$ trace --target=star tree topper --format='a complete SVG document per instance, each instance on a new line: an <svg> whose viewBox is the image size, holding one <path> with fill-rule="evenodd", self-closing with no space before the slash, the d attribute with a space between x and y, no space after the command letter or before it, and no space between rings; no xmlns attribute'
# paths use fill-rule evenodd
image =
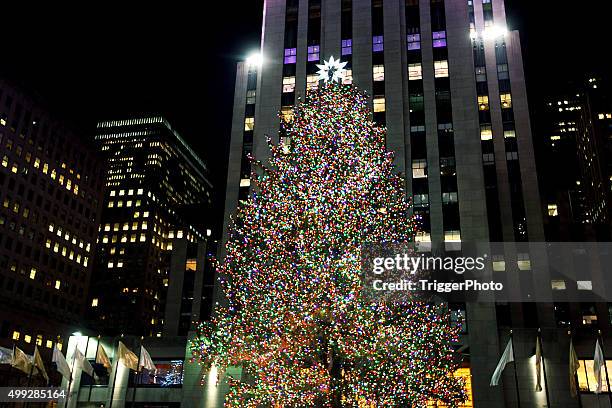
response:
<svg viewBox="0 0 612 408"><path fill-rule="evenodd" d="M319 80L323 80L327 83L328 82L339 82L344 78L346 70L344 68L348 62L342 62L338 59L336 61L332 55L329 60L324 62L324 64L317 64L319 71L317 72Z"/></svg>

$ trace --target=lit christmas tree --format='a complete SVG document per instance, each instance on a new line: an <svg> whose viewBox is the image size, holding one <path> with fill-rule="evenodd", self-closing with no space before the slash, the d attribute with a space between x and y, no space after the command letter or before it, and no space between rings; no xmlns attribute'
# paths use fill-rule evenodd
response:
<svg viewBox="0 0 612 408"><path fill-rule="evenodd" d="M464 383L452 375L460 362L452 346L460 330L452 326L444 307L422 303L395 303L373 302L364 298L360 267L360 247L367 242L386 243L411 241L415 230L415 221L410 215L401 177L395 174L391 154L385 148L385 131L372 123L366 96L353 87L329 81L294 109L282 132L291 142L274 145L269 141L271 156L269 165L254 161L253 192L247 201L241 204L231 231L225 262L219 270L228 305L219 307L213 322L200 324L192 348L194 357L204 368L241 366L246 374L243 380L229 377L230 392L226 397L226 407L423 407L430 401L438 401L453 407L465 399Z"/></svg>

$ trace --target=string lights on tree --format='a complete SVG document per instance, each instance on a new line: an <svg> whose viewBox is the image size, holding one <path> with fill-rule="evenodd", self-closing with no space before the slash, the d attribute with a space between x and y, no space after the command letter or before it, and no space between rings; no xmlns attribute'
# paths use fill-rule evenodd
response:
<svg viewBox="0 0 612 408"><path fill-rule="evenodd" d="M240 366L246 374L241 378L227 377L231 390L226 397L226 407L425 407L428 401L439 401L452 408L465 399L464 382L453 375L459 363L453 347L460 329L452 325L443 306L415 302L395 303L374 302L364 298L360 267L360 249L363 243L407 242L413 239L416 228L403 187L404 181L394 170L392 154L385 148L385 130L372 123L367 96L352 86L338 84L343 67L332 61L327 65L325 85L309 93L304 102L295 107L291 119L283 124L283 133L291 141L276 145L268 141L271 152L269 164L253 160L252 194L238 209L226 248L227 256L218 271L228 304L218 307L213 322L199 324L197 336L191 345L194 359L207 369L214 365L220 369L220 377L226 367Z"/></svg>

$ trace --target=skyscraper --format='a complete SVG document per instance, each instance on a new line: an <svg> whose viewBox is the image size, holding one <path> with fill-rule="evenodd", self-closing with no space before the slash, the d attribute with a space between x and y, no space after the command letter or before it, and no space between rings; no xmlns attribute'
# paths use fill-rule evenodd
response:
<svg viewBox="0 0 612 408"><path fill-rule="evenodd" d="M94 146L76 133L64 122L49 112L43 103L19 87L0 79L0 232L0 345L10 347L14 344L31 354L36 344L42 350L50 350L57 343L61 346L70 334L82 328L82 319L87 307L86 302L96 246L97 227L100 215L103 186L103 165Z"/></svg>
<svg viewBox="0 0 612 408"><path fill-rule="evenodd" d="M161 335L163 330L167 289L171 272L171 264L182 263L181 274L202 271L201 265L195 265L194 255L187 255L186 246L206 239L207 232L204 226L208 221L212 187L207 177L207 167L198 156L164 118L151 116L132 119L100 122L97 127L96 140L107 159L106 191L98 238L99 248L90 300L91 316L100 331L111 334ZM184 260L178 260L172 250L180 240ZM181 288L171 294L180 301L180 289L190 291L194 288ZM187 282L196 282L192 277Z"/></svg>
<svg viewBox="0 0 612 408"><path fill-rule="evenodd" d="M270 0L265 2L260 64L255 59L238 64L229 159L224 234L239 201L247 197L250 187L248 153L263 161L269 155L265 138L270 135L276 143L280 138L278 113L289 116L291 109L308 90L319 86L316 65L332 56L348 62L345 83L353 83L370 94L374 121L387 127L387 147L394 152L397 170L406 175L406 191L414 198L414 211L424 219L416 239L438 248L458 246L461 242L512 241L544 241L542 210L538 189L519 33L507 28L504 0ZM471 369L474 403L478 407L503 407L515 396L508 388L489 388L488 383L499 356L499 336L507 339L506 327L553 322L550 306L530 304L521 305L469 304L452 305L456 313L467 316L467 331L463 341L471 353L466 359ZM514 252L501 254L508 274L518 274L520 261L527 255ZM531 381L531 367L521 362L518 375L521 381ZM528 392L521 399L535 403L542 397Z"/></svg>

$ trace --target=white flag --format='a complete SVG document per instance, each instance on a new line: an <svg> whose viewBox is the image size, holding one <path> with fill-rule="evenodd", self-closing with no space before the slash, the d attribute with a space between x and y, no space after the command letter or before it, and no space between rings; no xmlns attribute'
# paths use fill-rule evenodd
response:
<svg viewBox="0 0 612 408"><path fill-rule="evenodd" d="M0 347L0 364L11 364L11 363L13 359L13 350L8 348Z"/></svg>
<svg viewBox="0 0 612 408"><path fill-rule="evenodd" d="M536 384L535 391L537 392L541 392L542 390L541 382L542 364L542 356L541 341L539 335L536 340L536 358L535 362L536 368Z"/></svg>
<svg viewBox="0 0 612 408"><path fill-rule="evenodd" d="M145 369L149 372L153 372L153 374L156 370L156 367L153 362L147 350L141 345L140 363L140 367L139 368L141 367Z"/></svg>
<svg viewBox="0 0 612 408"><path fill-rule="evenodd" d="M83 372L84 372L88 374L93 377L94 373L94 370L90 363L80 351L77 347L74 353L74 358L76 362L77 366L79 366Z"/></svg>
<svg viewBox="0 0 612 408"><path fill-rule="evenodd" d="M71 371L69 366L62 352L58 349L56 344L53 350L52 362L56 364L56 369L65 379L70 380L71 376Z"/></svg>
<svg viewBox="0 0 612 408"><path fill-rule="evenodd" d="M513 346L512 339L509 339L507 345L495 370L491 379L490 386L497 386L502 373L507 364L514 361L513 350Z"/></svg>
<svg viewBox="0 0 612 408"><path fill-rule="evenodd" d="M595 393L598 394L602 392L602 376L601 371L605 364L603 356L603 352L598 339L596 343L593 366L594 375L597 383L597 387L596 388Z"/></svg>

